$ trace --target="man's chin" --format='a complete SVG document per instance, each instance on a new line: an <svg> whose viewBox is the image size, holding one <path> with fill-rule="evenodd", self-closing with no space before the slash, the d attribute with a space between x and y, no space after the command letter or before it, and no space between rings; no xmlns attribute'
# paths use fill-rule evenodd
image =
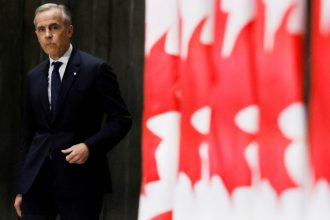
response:
<svg viewBox="0 0 330 220"><path fill-rule="evenodd" d="M52 56L58 54L58 48L54 46L50 45L48 45L45 47L44 48L45 53L49 55L50 56Z"/></svg>
<svg viewBox="0 0 330 220"><path fill-rule="evenodd" d="M55 60L59 58L58 53L52 52L48 52L50 53L47 53L49 57L50 57Z"/></svg>

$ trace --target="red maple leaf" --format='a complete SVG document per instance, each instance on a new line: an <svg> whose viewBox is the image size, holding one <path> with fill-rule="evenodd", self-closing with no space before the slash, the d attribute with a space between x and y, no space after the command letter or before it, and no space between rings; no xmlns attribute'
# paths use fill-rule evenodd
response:
<svg viewBox="0 0 330 220"><path fill-rule="evenodd" d="M212 105L213 110L210 139L210 163L211 175L220 175L229 193L231 193L235 188L245 186L251 185L251 172L244 155L247 146L254 138L253 134L247 133L239 128L235 122L235 118L240 111L249 106L255 104L255 92L254 83L252 75L253 71L253 67L252 38L251 32L252 27L251 21L242 29L236 41L232 53L227 57L223 57L221 53L224 43L227 21L229 15L221 12L219 5L221 1L217 1L216 26L215 32L214 61L216 68L215 87L213 92Z"/></svg>
<svg viewBox="0 0 330 220"><path fill-rule="evenodd" d="M194 31L190 40L188 54L186 59L182 61L181 76L182 96L182 100L180 108L182 114L181 127L181 136L179 166L179 171L186 173L191 179L193 186L201 177L201 159L199 153L199 149L202 142L205 141L205 136L192 127L191 120L194 113L201 108L209 104L209 95L211 84L211 76L212 72L210 62L211 49L210 45L202 44L200 39L201 37L201 32L205 22L204 18L198 25Z"/></svg>
<svg viewBox="0 0 330 220"><path fill-rule="evenodd" d="M178 56L170 55L165 52L165 44L167 33L165 33L154 45L149 54L145 59L144 95L144 107L142 143L143 166L142 167L143 172L142 193L145 183L159 180L159 176L156 163L155 152L161 140L160 138L156 136L147 128L146 123L150 118L159 114L177 109L178 107L176 96L176 92L178 76L177 74L178 70Z"/></svg>
<svg viewBox="0 0 330 220"><path fill-rule="evenodd" d="M302 83L301 79L303 74L302 67L302 57L303 43L301 35L294 35L288 32L287 27L288 18L292 10L292 7L287 11L278 30L274 36L274 45L271 51L265 51L264 44L265 39L264 35L266 7L259 1L259 13L256 27L257 29L256 41L257 55L257 65L258 103L260 106L260 131L258 135L260 167L261 177L268 180L279 196L284 190L297 186L288 173L284 160L284 155L288 145L294 140L289 140L284 136L284 132L279 129L279 118L281 113L291 104L295 102L302 102Z"/></svg>

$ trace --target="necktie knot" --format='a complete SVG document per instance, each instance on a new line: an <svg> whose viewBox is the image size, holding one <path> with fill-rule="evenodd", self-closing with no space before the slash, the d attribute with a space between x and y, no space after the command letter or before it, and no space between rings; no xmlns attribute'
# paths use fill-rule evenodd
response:
<svg viewBox="0 0 330 220"><path fill-rule="evenodd" d="M57 61L53 61L55 62L52 62L52 66L54 66L53 72L55 69L59 70L59 69L62 64L62 62Z"/></svg>

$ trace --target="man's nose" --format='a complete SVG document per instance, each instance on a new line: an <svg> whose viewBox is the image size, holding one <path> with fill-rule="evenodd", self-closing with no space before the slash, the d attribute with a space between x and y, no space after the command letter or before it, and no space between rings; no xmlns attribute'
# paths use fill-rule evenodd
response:
<svg viewBox="0 0 330 220"><path fill-rule="evenodd" d="M45 34L46 38L52 38L52 33L50 29L46 29L46 33Z"/></svg>

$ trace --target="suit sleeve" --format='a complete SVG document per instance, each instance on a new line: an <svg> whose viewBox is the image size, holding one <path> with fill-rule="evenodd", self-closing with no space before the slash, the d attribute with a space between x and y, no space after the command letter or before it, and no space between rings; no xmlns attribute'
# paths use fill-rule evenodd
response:
<svg viewBox="0 0 330 220"><path fill-rule="evenodd" d="M112 148L121 140L123 139L130 129L132 124L131 115L128 110L126 105L121 95L117 79L110 66L105 63L103 63L99 66L96 81L96 92L100 99L101 106L106 114L106 119L104 127L98 132L84 142L89 148L91 156L94 155L104 155Z"/></svg>
<svg viewBox="0 0 330 220"><path fill-rule="evenodd" d="M17 170L17 177L19 180L21 173L21 171L23 167L26 155L30 147L33 138L35 134L35 124L30 97L30 79L28 75L26 82L25 89L24 103L23 106L20 136L19 155L18 165Z"/></svg>

